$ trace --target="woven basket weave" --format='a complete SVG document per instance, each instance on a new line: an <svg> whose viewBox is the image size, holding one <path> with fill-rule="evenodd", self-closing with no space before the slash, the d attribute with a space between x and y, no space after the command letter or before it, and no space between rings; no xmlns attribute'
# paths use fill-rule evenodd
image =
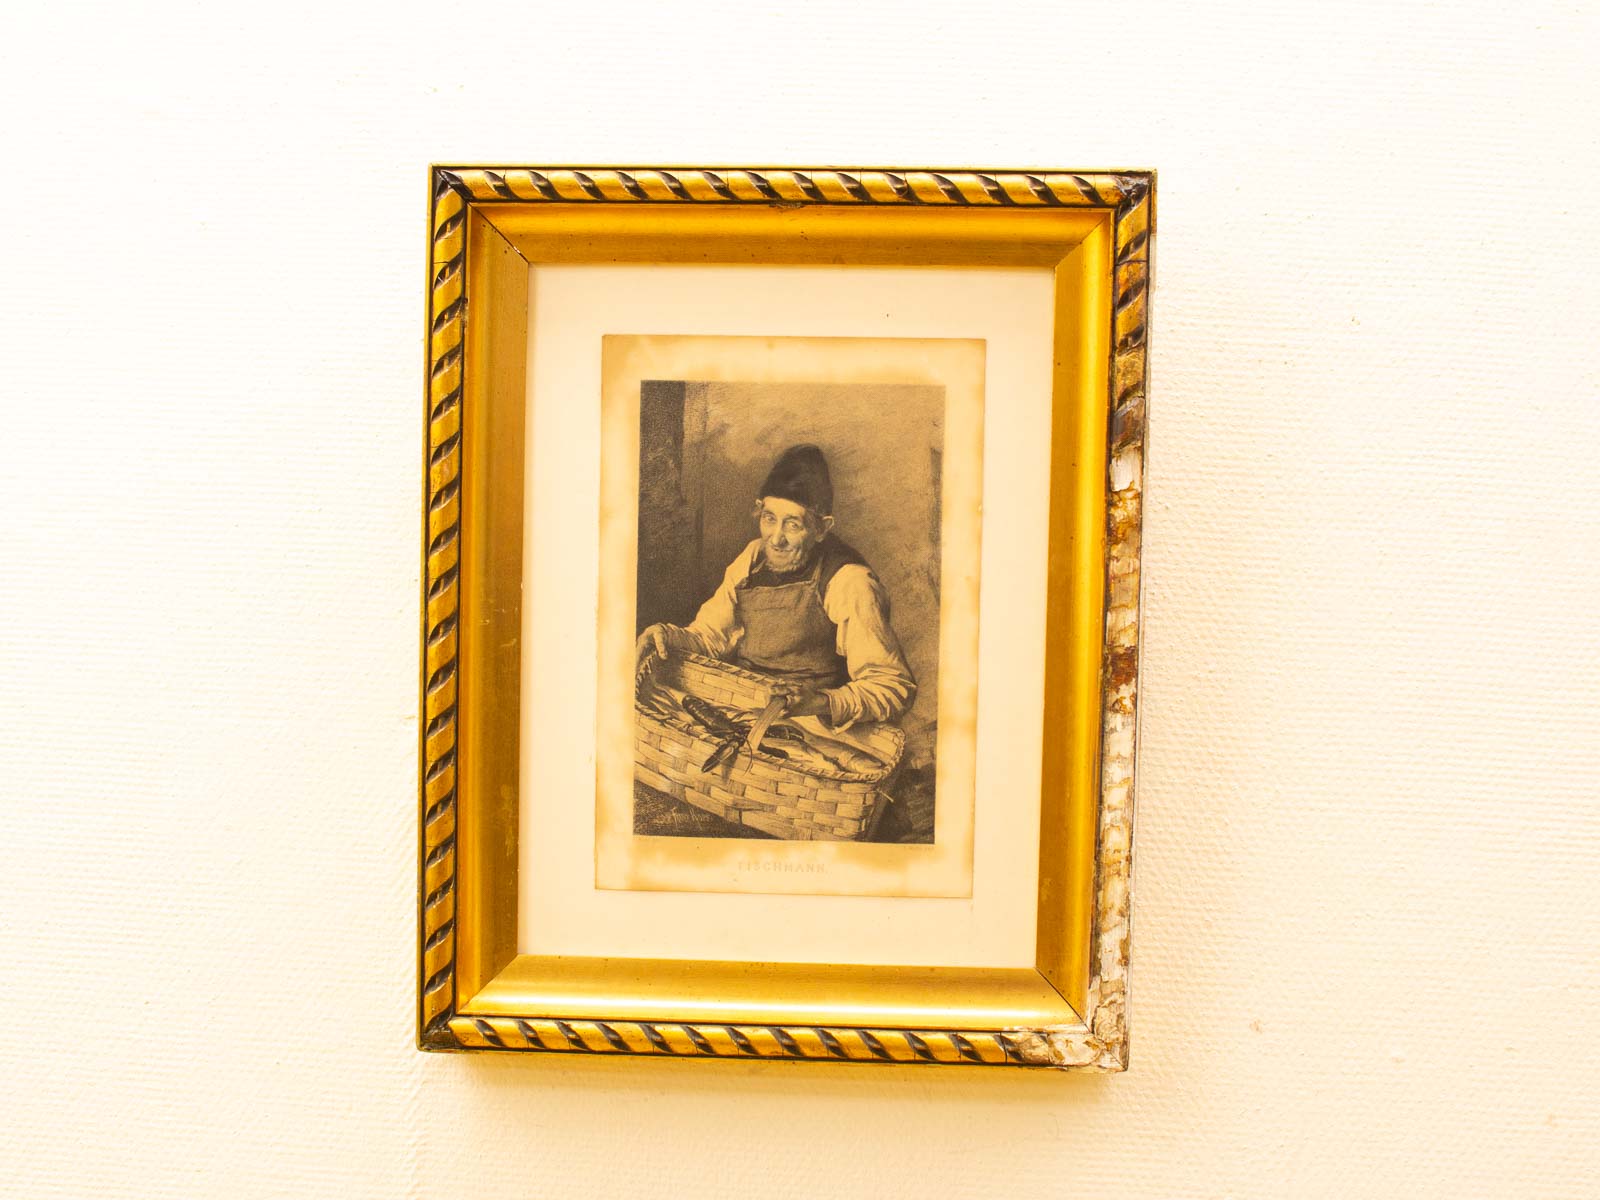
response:
<svg viewBox="0 0 1600 1200"><path fill-rule="evenodd" d="M867 773L805 769L763 753L738 752L730 766L705 773L698 770L718 746L688 716L665 718L636 705L635 716L635 780L724 819L785 840L857 840L872 829L888 797L882 792L900 765L904 747L903 731L891 726L874 726L856 731L886 767ZM752 721L771 696L770 678L702 656L676 653L665 659L653 658L640 675L640 688L652 679L718 705L749 710Z"/></svg>

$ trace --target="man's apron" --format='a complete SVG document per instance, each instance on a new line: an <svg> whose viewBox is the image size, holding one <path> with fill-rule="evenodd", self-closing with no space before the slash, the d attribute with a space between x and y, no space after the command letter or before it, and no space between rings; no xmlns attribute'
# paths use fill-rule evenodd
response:
<svg viewBox="0 0 1600 1200"><path fill-rule="evenodd" d="M836 649L837 626L828 618L823 601L822 569L824 556L819 554L809 573L795 582L751 586L747 580L735 589L735 614L744 631L737 650L737 664L804 687L817 688L838 687L847 680L846 663Z"/></svg>

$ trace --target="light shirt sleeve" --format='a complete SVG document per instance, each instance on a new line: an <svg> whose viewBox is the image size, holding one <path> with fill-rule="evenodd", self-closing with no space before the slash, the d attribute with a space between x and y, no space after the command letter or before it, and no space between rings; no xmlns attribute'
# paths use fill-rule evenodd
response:
<svg viewBox="0 0 1600 1200"><path fill-rule="evenodd" d="M721 660L729 658L743 636L743 629L736 617L736 587L750 575L760 543L758 539L750 542L728 567L719 586L702 605L693 621L684 628L668 627L668 640L677 648Z"/></svg>
<svg viewBox="0 0 1600 1200"><path fill-rule="evenodd" d="M837 626L837 652L846 660L849 682L837 688L823 690L830 707L830 725L843 729L859 721L895 721L904 715L916 695L916 684L889 621L889 602L884 588L868 566L850 563L837 569L824 596L824 607L830 620Z"/></svg>

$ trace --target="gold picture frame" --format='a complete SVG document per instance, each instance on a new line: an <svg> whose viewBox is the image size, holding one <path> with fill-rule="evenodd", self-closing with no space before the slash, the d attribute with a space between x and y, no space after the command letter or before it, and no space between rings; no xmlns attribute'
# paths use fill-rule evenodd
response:
<svg viewBox="0 0 1600 1200"><path fill-rule="evenodd" d="M954 1064L1124 1070L1128 1061L1129 906L1137 685L1147 317L1156 176L1148 171L490 167L436 166L430 173L421 656L418 1043L423 1050L570 1052L698 1058ZM1044 726L1036 960L1032 968L909 967L534 956L518 953L518 854L524 454L530 263L696 263L1050 267L1054 281Z"/></svg>

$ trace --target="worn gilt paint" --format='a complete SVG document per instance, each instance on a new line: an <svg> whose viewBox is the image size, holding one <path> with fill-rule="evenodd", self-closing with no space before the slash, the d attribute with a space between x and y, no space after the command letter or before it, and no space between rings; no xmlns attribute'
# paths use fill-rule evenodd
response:
<svg viewBox="0 0 1600 1200"><path fill-rule="evenodd" d="M1147 172L982 171L471 167L434 169L431 192L421 699L419 1045L439 1049L1042 1067L1121 1071L1128 1062L1128 981L1149 291L1155 176ZM833 1025L725 1023L671 1018L612 1020L606 1013L466 1012L458 981L458 674L463 668L458 635L461 576L464 363L468 221L473 209L544 205L845 206L857 209L1103 210L1112 216L1113 263L1104 509L1104 596L1094 888L1085 1012L1079 1022L992 1028L877 1028L869 1022Z"/></svg>

